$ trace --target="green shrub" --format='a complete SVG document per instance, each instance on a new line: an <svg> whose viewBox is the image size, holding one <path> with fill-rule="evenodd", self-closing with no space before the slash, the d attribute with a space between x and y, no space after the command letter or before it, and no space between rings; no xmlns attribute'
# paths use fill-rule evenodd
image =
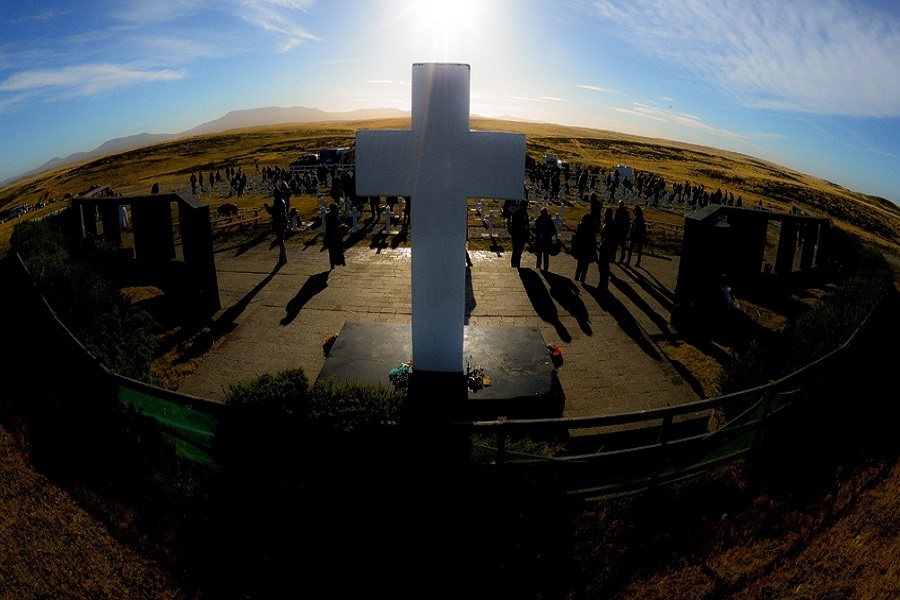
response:
<svg viewBox="0 0 900 600"><path fill-rule="evenodd" d="M718 382L720 394L727 394L755 387L786 376L815 361L836 349L846 342L893 286L893 272L881 253L865 246L855 237L833 228L828 243L833 271L836 276L837 289L817 305L799 316L778 336L775 343L753 344L723 369Z"/></svg>
<svg viewBox="0 0 900 600"><path fill-rule="evenodd" d="M109 369L124 376L143 381L149 380L150 366L159 344L158 326L148 312L131 305L110 280L99 273L93 264L73 257L65 245L61 220L58 216L44 219L27 221L16 225L11 238L11 246L21 256L42 294L59 318L80 342Z"/></svg>
<svg viewBox="0 0 900 600"><path fill-rule="evenodd" d="M282 371L274 375L270 374L265 374L249 380L229 385L226 390L226 396L225 403L230 406L248 408L253 408L281 413L285 416L301 416L309 414L309 403L310 399L309 382L303 370L299 368Z"/></svg>
<svg viewBox="0 0 900 600"><path fill-rule="evenodd" d="M311 418L316 427L323 431L348 433L359 428L377 426L398 422L405 392L382 385L376 385L351 382L338 383L332 378L327 380L316 382L312 389Z"/></svg>
<svg viewBox="0 0 900 600"><path fill-rule="evenodd" d="M264 374L249 380L229 385L226 390L226 405L242 409L281 415L312 426L319 431L346 433L362 427L392 423L398 420L401 406L405 393L383 385L376 385L353 382L338 382L332 378L324 381L318 381L311 388L303 369L295 368L272 374Z"/></svg>
<svg viewBox="0 0 900 600"><path fill-rule="evenodd" d="M355 383L337 383L332 379L310 386L302 369L296 368L273 374L265 374L227 387L225 403L228 408L218 422L215 440L216 452L221 465L233 474L258 480L264 478L270 482L323 477L335 465L357 452L364 452L389 435L389 424L397 420L404 394L382 385Z"/></svg>

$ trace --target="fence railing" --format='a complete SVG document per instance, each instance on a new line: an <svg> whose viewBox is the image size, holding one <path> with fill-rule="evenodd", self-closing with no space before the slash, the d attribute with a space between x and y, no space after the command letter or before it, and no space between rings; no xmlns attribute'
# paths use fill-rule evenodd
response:
<svg viewBox="0 0 900 600"><path fill-rule="evenodd" d="M869 321L868 317L843 345L809 365L777 381L737 393L681 405L628 413L564 418L452 422L442 423L441 428L474 438L472 460L509 477L549 481L570 496L586 499L613 497L684 479L746 455L755 448L768 421L800 399L806 398L811 385L828 373L851 347ZM44 319L56 335L55 351L76 368L98 392L108 389L120 402L155 420L181 456L204 464L215 465L212 444L218 420L229 408L219 403L157 387L109 372L69 331L33 285L14 285L36 309L33 318ZM550 457L509 450L510 441L527 436L536 439L565 439L570 450L564 455ZM723 426L710 427L710 416L720 409L731 415ZM23 261L16 255L24 284L32 281Z"/></svg>

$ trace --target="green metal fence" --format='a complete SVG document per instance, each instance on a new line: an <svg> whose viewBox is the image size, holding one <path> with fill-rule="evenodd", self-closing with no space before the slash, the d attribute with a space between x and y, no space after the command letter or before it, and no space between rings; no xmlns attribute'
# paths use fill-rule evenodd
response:
<svg viewBox="0 0 900 600"><path fill-rule="evenodd" d="M814 363L778 381L743 392L672 407L629 413L576 418L534 419L445 423L441 427L479 439L493 439L495 444L474 444L471 458L486 468L522 481L550 482L571 496L591 500L627 494L701 474L715 466L743 457L755 447L768 421L800 399L804 399L811 384L835 366L852 347L866 321L845 344ZM214 467L213 444L217 423L228 407L212 401L171 391L113 374L77 341L33 287L19 286L31 305L39 305L33 318L44 319L56 335L60 353L88 380L92 390L110 390L121 403L154 420L181 457ZM507 450L507 441L521 436L554 437L570 440L570 454L553 458ZM719 408L733 415L724 426L710 427L710 415ZM578 433L591 432L592 450L579 452ZM23 282L31 281L25 266L19 258Z"/></svg>

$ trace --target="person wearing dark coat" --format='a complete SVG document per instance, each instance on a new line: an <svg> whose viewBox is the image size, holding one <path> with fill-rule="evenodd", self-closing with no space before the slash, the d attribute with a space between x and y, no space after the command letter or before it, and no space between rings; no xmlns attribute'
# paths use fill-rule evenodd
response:
<svg viewBox="0 0 900 600"><path fill-rule="evenodd" d="M606 209L604 216L604 220L600 230L600 239L598 263L600 274L599 288L607 289L610 276L610 262L614 262L617 245L617 233L613 210L611 207Z"/></svg>
<svg viewBox="0 0 900 600"><path fill-rule="evenodd" d="M627 246L627 240L631 225L631 220L630 215L624 201L620 200L614 216L617 242L620 250L619 261L620 263L625 261Z"/></svg>
<svg viewBox="0 0 900 600"><path fill-rule="evenodd" d="M328 211L324 218L325 226L324 244L329 253L330 267L332 269L336 266L346 266L341 229L342 223L340 219L339 207L337 203L332 203L329 207Z"/></svg>
<svg viewBox="0 0 900 600"><path fill-rule="evenodd" d="M630 264L633 251L636 247L637 251L637 259L634 266L639 266L641 262L643 244L646 237L646 225L643 214L643 211L640 205L636 205L634 209L634 218L631 229L630 241L626 260L624 264Z"/></svg>
<svg viewBox="0 0 900 600"><path fill-rule="evenodd" d="M284 241L288 223L287 212L283 197L278 188L273 191L273 204L270 208L269 204L264 203L265 210L272 216L273 222L273 230L275 234L275 240L270 246L270 248L277 245L280 248L279 265L287 262L286 250Z"/></svg>
<svg viewBox="0 0 900 600"><path fill-rule="evenodd" d="M549 271L549 257L554 240L557 234L555 225L550 216L547 207L542 207L539 216L535 221L534 226L534 246L536 257L536 268L541 269L544 271Z"/></svg>
<svg viewBox="0 0 900 600"><path fill-rule="evenodd" d="M527 211L527 201L520 201L511 214L509 229L512 243L511 264L513 268L521 268L521 259L525 246L529 239L529 219Z"/></svg>
<svg viewBox="0 0 900 600"><path fill-rule="evenodd" d="M584 284L587 271L591 263L597 262L596 231L593 219L588 212L582 218L576 230L573 241L571 245L571 252L576 261L575 281L576 280Z"/></svg>

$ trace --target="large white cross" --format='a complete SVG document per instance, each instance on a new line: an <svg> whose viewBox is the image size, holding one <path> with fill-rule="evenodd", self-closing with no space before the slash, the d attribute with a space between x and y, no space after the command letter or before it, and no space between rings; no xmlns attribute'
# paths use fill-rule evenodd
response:
<svg viewBox="0 0 900 600"><path fill-rule="evenodd" d="M523 200L525 172L525 134L469 131L470 85L470 66L465 64L417 63L412 66L412 97L411 130L360 130L356 136L356 187L359 196L408 196L412 200L411 221L412 360L414 370L449 373L462 371L465 312L465 260L467 229L467 197L482 197Z"/></svg>

